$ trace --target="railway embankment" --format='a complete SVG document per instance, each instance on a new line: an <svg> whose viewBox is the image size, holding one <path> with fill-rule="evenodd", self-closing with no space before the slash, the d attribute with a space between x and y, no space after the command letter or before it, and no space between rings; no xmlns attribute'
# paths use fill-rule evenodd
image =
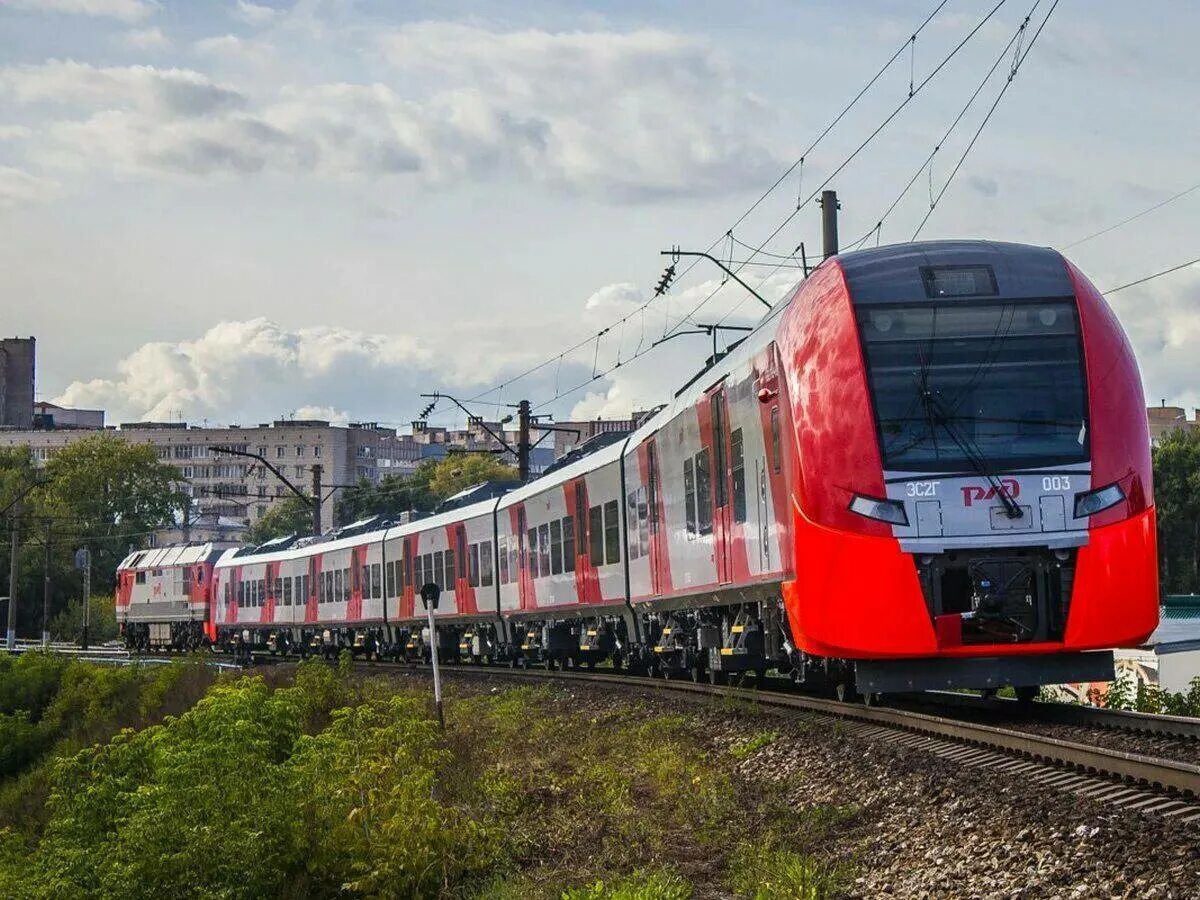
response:
<svg viewBox="0 0 1200 900"><path fill-rule="evenodd" d="M1105 803L1024 778L1019 771L974 766L929 750L922 740L892 741L855 722L739 696L705 696L581 681L519 681L504 672L447 672L446 728L438 730L427 671L309 663L221 673L196 661L114 668L31 656L0 671L0 703L6 727L45 728L45 739L6 771L0 790L0 894L7 896L319 896L657 898L896 896L1182 897L1200 894L1200 828L1171 816Z"/></svg>

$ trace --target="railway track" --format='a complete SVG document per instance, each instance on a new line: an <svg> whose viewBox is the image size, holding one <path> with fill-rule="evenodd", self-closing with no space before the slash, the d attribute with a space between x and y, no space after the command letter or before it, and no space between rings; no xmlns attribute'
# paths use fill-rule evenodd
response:
<svg viewBox="0 0 1200 900"><path fill-rule="evenodd" d="M798 711L841 721L846 732L870 740L886 740L934 754L956 763L1014 775L1092 800L1190 823L1200 823L1200 765L1058 739L1043 735L894 707L870 706L811 696L601 673L525 670L449 665L442 670L455 676L612 685L631 690L659 690L700 699L718 697L744 701L762 708ZM372 663L373 668L420 672L425 669L402 664Z"/></svg>
<svg viewBox="0 0 1200 900"><path fill-rule="evenodd" d="M595 672L522 670L491 666L442 665L446 675L510 680L572 682L612 686L628 690L658 690L696 699L731 698L762 708L793 711L838 720L849 734L870 740L885 740L937 755L955 763L1016 775L1057 790L1128 809L1172 818L1185 823L1200 823L1200 766L1193 763L1072 741L1029 731L912 709L914 705L937 710L957 709L973 715L989 709L1046 722L1200 739L1200 720L1046 703L1019 706L1015 701L985 700L967 695L941 693L903 698L897 706L873 706L772 689L753 689ZM359 665L378 670L425 673L427 667L404 663L359 661ZM171 658L112 653L97 661L124 663Z"/></svg>

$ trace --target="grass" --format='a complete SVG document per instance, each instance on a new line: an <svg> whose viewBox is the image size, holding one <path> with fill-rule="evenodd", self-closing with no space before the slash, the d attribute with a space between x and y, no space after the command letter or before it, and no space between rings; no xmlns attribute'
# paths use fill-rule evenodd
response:
<svg viewBox="0 0 1200 900"><path fill-rule="evenodd" d="M781 787L739 779L732 765L781 739L776 731L754 731L728 751L713 748L695 717L663 713L652 704L588 701L554 689L524 687L477 693L449 686L445 732L438 730L426 689L400 679L357 677L351 668L308 663L286 674L197 680L185 666L170 674L90 682L88 673L60 674L58 686L39 668L21 689L34 711L9 703L14 733L71 715L77 724L2 786L40 809L28 822L17 821L18 804L0 805L0 895L48 896L370 896L580 900L680 900L716 892L756 898L832 896L847 874L828 861L832 833L845 818L839 810L819 808L798 813L787 805Z"/></svg>

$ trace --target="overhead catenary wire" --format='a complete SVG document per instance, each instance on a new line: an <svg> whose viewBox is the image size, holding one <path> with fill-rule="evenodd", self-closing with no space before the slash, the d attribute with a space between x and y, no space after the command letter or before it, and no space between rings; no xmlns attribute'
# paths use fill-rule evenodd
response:
<svg viewBox="0 0 1200 900"><path fill-rule="evenodd" d="M946 6L949 0L940 0L906 39L904 39L886 61L868 80L777 179L742 212L732 224L707 247L705 252L710 252L740 225L798 169L802 170L806 157L813 152L903 54L906 49L911 50L917 38ZM467 402L475 402L498 390L502 390L534 374L562 357L584 348L600 335L593 334L515 375L468 398ZM635 310L603 329L608 331L627 320L631 316L641 313L661 295L657 293ZM698 257L688 264L678 278L684 277L700 262ZM798 209L804 204L798 202Z"/></svg>
<svg viewBox="0 0 1200 900"><path fill-rule="evenodd" d="M928 172L930 176L930 206L935 204L932 188L932 175L934 159L988 84L996 71L1005 60L1026 29L1030 19L1042 0L1038 0L1001 51L951 123L935 143L932 149L889 206L877 219L875 225L860 238L845 249L849 250L862 245L874 234L878 237L881 233L883 224L903 200L923 173Z"/></svg>
<svg viewBox="0 0 1200 900"><path fill-rule="evenodd" d="M1018 55L1011 68L1009 75L996 98L951 172L934 201L913 234L911 240L915 240L931 216L981 135L1014 80L1019 69L1032 50L1046 25L1059 5L1060 0L1055 0L1039 25L1028 45L1022 49L1018 43L1017 51ZM1032 16L1032 11L1021 26L1020 33L1023 34Z"/></svg>
<svg viewBox="0 0 1200 900"><path fill-rule="evenodd" d="M986 13L888 115L809 195L794 211L790 212L765 240L753 248L750 259L777 237L795 218L804 207L821 193L835 177L843 171L941 72L996 14L1008 0L998 0ZM593 373L592 377L544 401L535 408L540 409L564 397L583 389L615 370L615 366L606 370ZM664 331L664 336L668 336L699 312L719 291L723 285L719 285ZM763 284L782 266L778 264L762 277L759 284ZM734 272L739 271L749 261L744 261ZM623 366L634 360L635 356L625 360ZM713 246L723 239L723 234Z"/></svg>
<svg viewBox="0 0 1200 900"><path fill-rule="evenodd" d="M1063 250L1073 248L1116 230L1166 206L1200 189L1200 183L1196 184L1119 221L1063 246Z"/></svg>
<svg viewBox="0 0 1200 900"><path fill-rule="evenodd" d="M1102 292L1106 296L1122 291L1128 288L1136 286L1195 265L1200 264L1200 257L1191 260L1151 274L1127 283L1108 289Z"/></svg>
<svg viewBox="0 0 1200 900"><path fill-rule="evenodd" d="M1008 0L999 0L967 33L933 69L901 102L808 196L797 208L790 213L752 252L751 257L764 248L788 226L805 206L812 201L900 114L945 67L995 15ZM676 323L676 328L686 322L716 294L715 289L691 311ZM773 271L763 278L769 278Z"/></svg>

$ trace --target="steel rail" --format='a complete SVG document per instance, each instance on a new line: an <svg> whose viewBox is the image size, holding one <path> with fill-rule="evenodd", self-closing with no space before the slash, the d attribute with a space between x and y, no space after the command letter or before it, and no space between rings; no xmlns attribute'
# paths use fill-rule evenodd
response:
<svg viewBox="0 0 1200 900"><path fill-rule="evenodd" d="M718 696L748 701L764 707L789 708L935 737L1070 769L1200 799L1200 765L1077 743L1031 733L889 707L870 706L823 698L679 681L579 672L518 670L470 666L448 665L443 669L458 674L611 684L632 688L649 688L699 696ZM420 672L423 667L409 667Z"/></svg>
<svg viewBox="0 0 1200 900"><path fill-rule="evenodd" d="M1200 740L1200 718L1093 707L1065 702L1038 702L1022 705L1016 700L1005 698L982 699L978 696L942 691L930 691L923 694L902 695L904 702L943 707L951 707L1025 717L1052 724L1075 725Z"/></svg>

